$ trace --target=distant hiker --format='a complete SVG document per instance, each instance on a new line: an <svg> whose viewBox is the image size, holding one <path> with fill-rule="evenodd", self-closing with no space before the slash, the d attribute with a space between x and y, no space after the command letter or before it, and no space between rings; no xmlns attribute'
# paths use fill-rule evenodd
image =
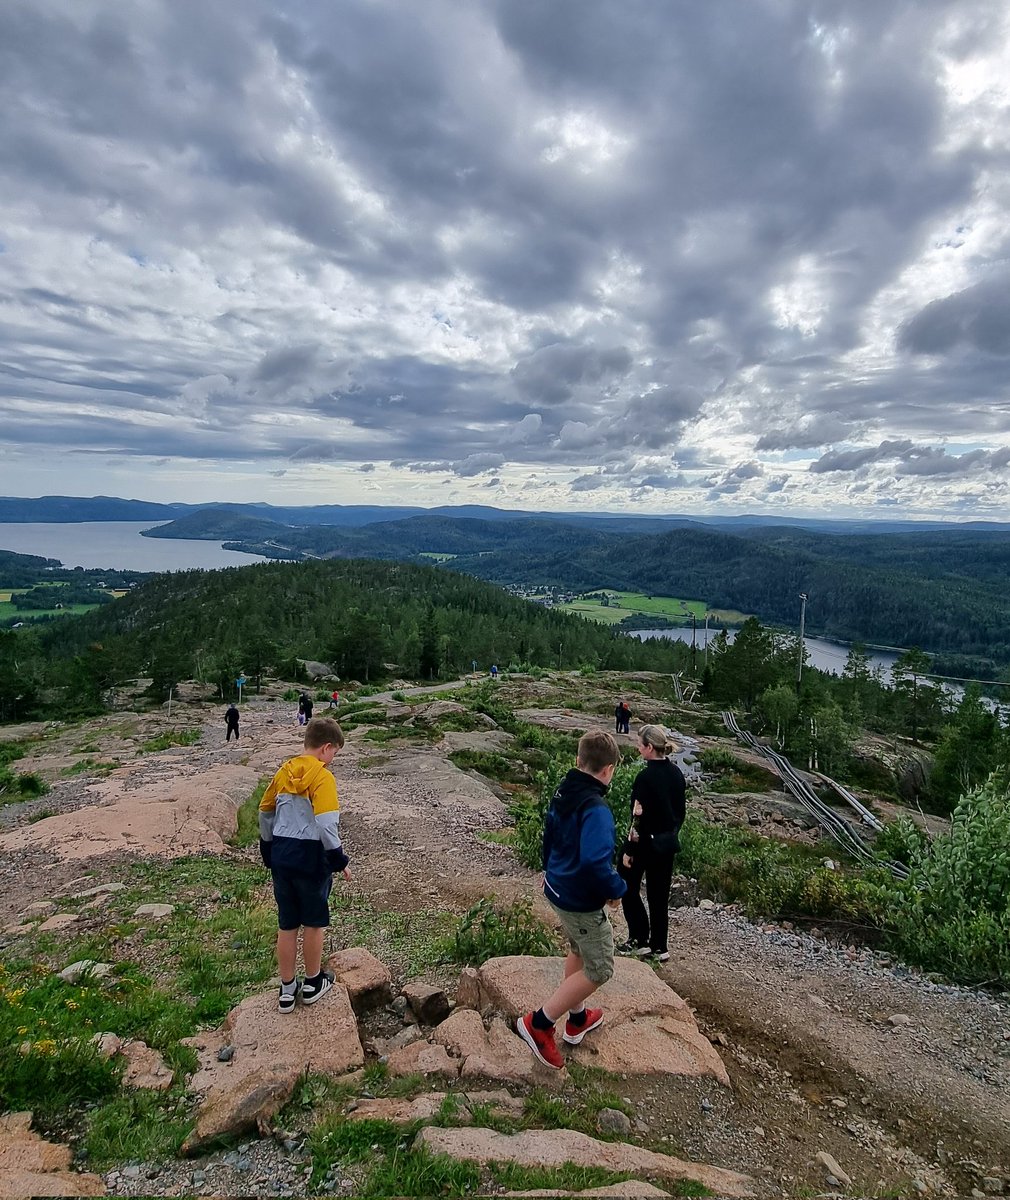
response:
<svg viewBox="0 0 1010 1200"><path fill-rule="evenodd" d="M298 721L299 725L306 725L312 716L313 701L304 690L299 696L298 707Z"/></svg>
<svg viewBox="0 0 1010 1200"><path fill-rule="evenodd" d="M678 835L685 818L685 779L678 766L667 758L676 748L661 726L648 724L639 731L639 753L646 764L633 781L631 795L631 826L621 856L618 872L628 885L621 905L628 925L628 940L617 952L643 957L656 956L659 961L668 961L668 908L674 856L679 849ZM643 874L646 882L647 913L640 895Z"/></svg>
<svg viewBox="0 0 1010 1200"><path fill-rule="evenodd" d="M490 669L490 674L492 679L497 679L498 675L498 668L496 664L493 664Z"/></svg>
<svg viewBox="0 0 1010 1200"><path fill-rule="evenodd" d="M339 691L333 690L330 697L329 708L338 708L340 701Z"/></svg>
<svg viewBox="0 0 1010 1200"><path fill-rule="evenodd" d="M260 851L265 866L271 870L278 912L277 959L281 982L277 1005L280 1013L292 1013L299 995L303 1004L312 1005L333 987L334 975L321 967L325 930L330 924L329 899L335 871L350 879L348 861L339 836L339 803L334 777L327 768L344 744L344 734L335 720L322 717L308 722L304 739L304 753L284 763L276 773L259 804ZM298 929L302 928L303 981L296 978Z"/></svg>
<svg viewBox="0 0 1010 1200"><path fill-rule="evenodd" d="M239 738L239 722L240 716L238 708L232 702L226 711L225 718L227 732L226 737L226 741L230 741L233 733L237 741Z"/></svg>
<svg viewBox="0 0 1010 1200"><path fill-rule="evenodd" d="M630 730L631 709L622 699L615 708L616 733L621 734L628 734Z"/></svg>
<svg viewBox="0 0 1010 1200"><path fill-rule="evenodd" d="M568 772L552 798L546 817L543 838L544 895L556 913L570 944L562 983L540 1009L519 1017L515 1028L540 1062L560 1070L565 1064L555 1040L554 1024L567 1010L568 1014L562 1040L575 1046L604 1021L603 1009L585 1007L585 1000L614 974L614 933L604 906L616 909L627 886L612 866L615 844L614 819L604 797L621 754L614 735L598 730L585 733L578 743L576 768Z"/></svg>

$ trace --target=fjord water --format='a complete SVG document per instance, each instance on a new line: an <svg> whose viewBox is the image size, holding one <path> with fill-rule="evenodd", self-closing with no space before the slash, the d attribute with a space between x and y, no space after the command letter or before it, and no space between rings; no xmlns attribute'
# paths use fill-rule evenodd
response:
<svg viewBox="0 0 1010 1200"><path fill-rule="evenodd" d="M137 522L25 523L0 524L0 549L57 559L67 567L131 570L150 572L176 571L197 568L211 569L249 564L264 561L260 556L224 550L221 542L141 537L141 532L162 522Z"/></svg>
<svg viewBox="0 0 1010 1200"><path fill-rule="evenodd" d="M833 642L805 635L804 640L807 652L807 664L826 672L841 676L850 649L846 644ZM691 627L674 628L636 631L636 636L643 638L656 637L680 640L690 644L692 639ZM899 654L882 650L867 651L870 668L882 667L885 682L890 680L890 671ZM704 655L705 641L705 629L699 628L696 633L696 645L699 656ZM710 642L719 630L710 628L708 634ZM731 642L735 636L735 629L727 632Z"/></svg>

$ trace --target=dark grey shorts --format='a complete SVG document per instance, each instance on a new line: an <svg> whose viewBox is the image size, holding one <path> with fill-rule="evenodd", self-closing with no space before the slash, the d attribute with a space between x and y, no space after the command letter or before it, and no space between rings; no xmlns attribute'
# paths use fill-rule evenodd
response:
<svg viewBox="0 0 1010 1200"><path fill-rule="evenodd" d="M302 926L313 928L327 927L330 923L329 897L332 886L332 874L322 878L293 873L274 871L272 875L274 893L278 909L278 925L281 930L294 930Z"/></svg>
<svg viewBox="0 0 1010 1200"><path fill-rule="evenodd" d="M605 911L601 909L588 912L574 912L560 908L548 901L560 920L563 930L568 938L573 952L583 959L583 971L590 981L597 984L603 984L612 977L614 970L614 942L612 925Z"/></svg>

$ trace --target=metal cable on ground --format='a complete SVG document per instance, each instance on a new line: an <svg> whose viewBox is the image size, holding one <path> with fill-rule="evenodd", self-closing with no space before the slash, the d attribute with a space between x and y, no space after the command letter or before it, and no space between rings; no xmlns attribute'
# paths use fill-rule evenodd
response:
<svg viewBox="0 0 1010 1200"><path fill-rule="evenodd" d="M753 734L740 728L733 713L725 710L722 714L723 723L739 740L772 763L785 788L834 840L854 858L865 865L884 866L898 879L908 879L909 871L904 864L893 862L882 862L858 832L820 799L809 784L785 757L758 740ZM864 820L878 831L884 827L872 814L843 788L828 777L818 776L831 785L842 798L852 805Z"/></svg>

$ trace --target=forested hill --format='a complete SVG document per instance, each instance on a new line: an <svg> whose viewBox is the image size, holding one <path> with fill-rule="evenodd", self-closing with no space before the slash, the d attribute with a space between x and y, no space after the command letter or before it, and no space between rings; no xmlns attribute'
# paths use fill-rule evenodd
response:
<svg viewBox="0 0 1010 1200"><path fill-rule="evenodd" d="M290 667L295 656L334 663L342 677L369 680L383 673L383 664L391 664L399 674L417 677L466 671L475 659L485 671L493 662L669 671L684 667L685 646L669 643L648 646L604 627L520 600L487 583L432 567L364 560L268 563L210 572L192 571L155 576L106 608L45 629L38 636L44 657L73 660L86 677L81 687L107 687L115 677L146 672L162 682L192 677L233 680L238 673Z"/></svg>
<svg viewBox="0 0 1010 1200"><path fill-rule="evenodd" d="M886 539L899 544L890 551L876 539L804 535L804 545L791 534L783 543L704 530L682 529L643 536L603 537L594 545L571 546L560 556L551 545L521 553L515 544L506 551L459 557L446 565L496 581L549 580L576 591L599 586L704 600L710 607L736 609L757 614L762 621L797 625L800 592L808 593L807 630L846 640L859 640L902 647L917 646L949 655L965 655L1002 664L1010 661L1010 597L1004 582L1010 551L1008 534L958 534L948 550L924 539L948 534L922 535L922 545L899 552L902 534Z"/></svg>
<svg viewBox="0 0 1010 1200"><path fill-rule="evenodd" d="M1010 661L1010 599L1004 582L1010 569L1010 532L951 529L895 534L827 535L810 531L767 527L734 534L694 525L647 533L613 532L545 520L502 522L435 516L419 516L355 529L272 527L272 536L297 553L410 560L428 552L454 556L447 567L502 584L548 584L574 591L606 587L702 600L713 608L728 608L756 614L763 621L797 625L799 592L808 593L807 630L838 638L906 647L917 645L945 656L967 656L964 674ZM242 549L260 548L244 541Z"/></svg>

